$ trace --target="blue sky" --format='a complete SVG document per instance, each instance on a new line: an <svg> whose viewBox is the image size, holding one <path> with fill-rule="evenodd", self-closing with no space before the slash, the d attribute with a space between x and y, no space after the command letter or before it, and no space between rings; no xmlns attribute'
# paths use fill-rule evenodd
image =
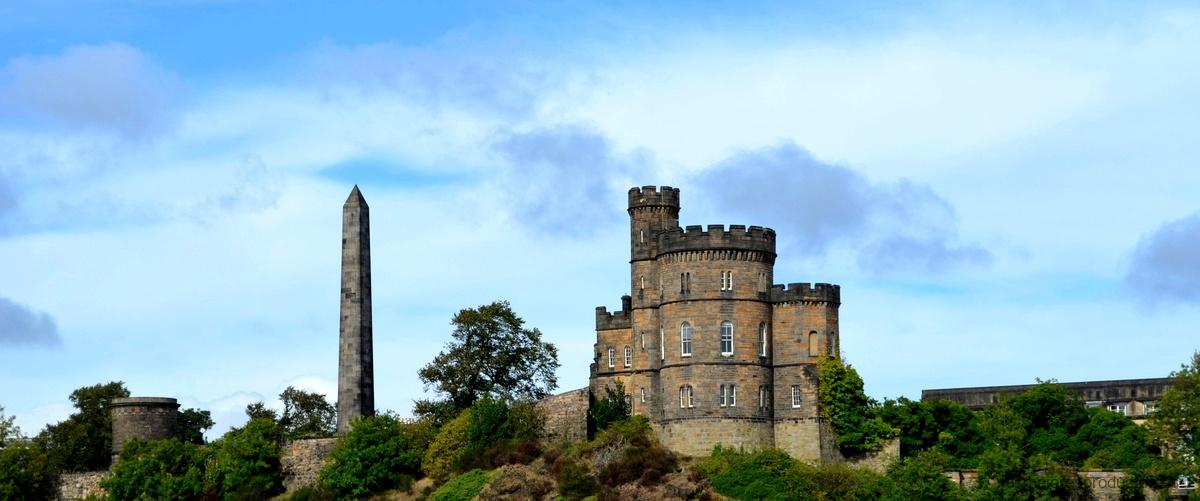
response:
<svg viewBox="0 0 1200 501"><path fill-rule="evenodd" d="M922 388L1165 376L1197 349L1200 291L1200 141L1200 9L1184 3L1046 2L1035 7L957 2L887 3L595 3L485 2L427 5L364 1L334 9L321 2L127 1L0 3L0 402L29 434L71 412L66 396L76 387L122 379L136 395L172 396L217 416L217 433L240 423L242 407L294 385L332 395L336 373L340 206L358 182L372 209L378 405L406 414L423 391L415 372L443 347L455 311L503 298L560 348L562 390L584 386L591 354L594 306L616 307L629 288L625 192L632 185L664 184L683 188L681 224L766 224L780 233L777 282L835 282L843 285L842 348L876 398L918 395Z"/></svg>

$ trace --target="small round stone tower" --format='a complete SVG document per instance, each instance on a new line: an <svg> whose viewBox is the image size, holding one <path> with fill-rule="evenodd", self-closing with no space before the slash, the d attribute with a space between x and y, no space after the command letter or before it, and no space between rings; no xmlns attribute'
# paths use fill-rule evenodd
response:
<svg viewBox="0 0 1200 501"><path fill-rule="evenodd" d="M127 441L132 439L151 440L170 438L174 433L176 425L179 405L176 399L161 397L132 397L114 399L110 404L112 423L112 433L113 455L119 455Z"/></svg>

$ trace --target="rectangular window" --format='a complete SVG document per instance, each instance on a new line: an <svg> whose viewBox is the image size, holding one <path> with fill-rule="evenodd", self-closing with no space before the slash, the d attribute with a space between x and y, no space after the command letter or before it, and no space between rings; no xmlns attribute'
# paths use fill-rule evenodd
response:
<svg viewBox="0 0 1200 501"><path fill-rule="evenodd" d="M759 409L765 409L768 407L767 400L767 386L759 386L759 403L758 405Z"/></svg>
<svg viewBox="0 0 1200 501"><path fill-rule="evenodd" d="M719 385L719 407L726 407L726 385Z"/></svg>
<svg viewBox="0 0 1200 501"><path fill-rule="evenodd" d="M665 330L660 328L660 343L659 341L660 349L660 360L665 360Z"/></svg>
<svg viewBox="0 0 1200 501"><path fill-rule="evenodd" d="M728 404L731 408L736 406L736 400L737 394L736 389L736 385L728 385Z"/></svg>
<svg viewBox="0 0 1200 501"><path fill-rule="evenodd" d="M686 321L681 328L681 356L688 357L692 355L692 328Z"/></svg>
<svg viewBox="0 0 1200 501"><path fill-rule="evenodd" d="M760 326L759 337L760 357L766 357L768 353L768 345L767 338L768 334L766 325L765 323Z"/></svg>
<svg viewBox="0 0 1200 501"><path fill-rule="evenodd" d="M694 398L693 389L690 385L686 386L687 406L689 408L694 408Z"/></svg>
<svg viewBox="0 0 1200 501"><path fill-rule="evenodd" d="M608 368L615 368L615 350L612 348L608 348Z"/></svg>
<svg viewBox="0 0 1200 501"><path fill-rule="evenodd" d="M640 335L640 339L641 349L644 350L645 348L645 336L644 332Z"/></svg>
<svg viewBox="0 0 1200 501"><path fill-rule="evenodd" d="M643 290L645 289L645 281L644 276L641 276L640 279L640 289Z"/></svg>
<svg viewBox="0 0 1200 501"><path fill-rule="evenodd" d="M724 291L733 289L733 271L721 271L721 290Z"/></svg>
<svg viewBox="0 0 1200 501"><path fill-rule="evenodd" d="M1144 414L1150 414L1156 411L1157 405L1156 401L1149 401L1144 403Z"/></svg>
<svg viewBox="0 0 1200 501"><path fill-rule="evenodd" d="M1126 414L1126 404L1122 403L1120 404L1111 404L1108 406L1108 410L1124 415Z"/></svg>
<svg viewBox="0 0 1200 501"><path fill-rule="evenodd" d="M679 404L680 408L685 408L686 406L685 387L681 386L679 390Z"/></svg>
<svg viewBox="0 0 1200 501"><path fill-rule="evenodd" d="M624 365L626 368L631 367L632 363L632 350L627 346L624 353Z"/></svg>
<svg viewBox="0 0 1200 501"><path fill-rule="evenodd" d="M793 408L797 408L801 407L802 401L801 387L797 385L793 385L791 388L791 397L792 401L791 406Z"/></svg>
<svg viewBox="0 0 1200 501"><path fill-rule="evenodd" d="M644 403L646 402L646 393L644 388L640 388L640 400L643 404Z"/></svg>
<svg viewBox="0 0 1200 501"><path fill-rule="evenodd" d="M726 321L721 324L720 331L720 342L721 354L727 356L733 354L733 326L731 322Z"/></svg>

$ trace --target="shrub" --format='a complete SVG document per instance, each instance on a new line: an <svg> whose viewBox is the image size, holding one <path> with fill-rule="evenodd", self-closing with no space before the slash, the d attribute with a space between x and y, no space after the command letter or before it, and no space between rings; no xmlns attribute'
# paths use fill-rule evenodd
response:
<svg viewBox="0 0 1200 501"><path fill-rule="evenodd" d="M623 484L637 481L644 485L652 485L658 483L662 477L676 469L677 463L675 456L655 442L651 442L638 445L633 445L625 448L620 457L604 466L599 475L599 479L603 484L614 487Z"/></svg>
<svg viewBox="0 0 1200 501"><path fill-rule="evenodd" d="M4 445L0 444L0 499L49 499L54 497L57 472L44 450L32 443L16 440Z"/></svg>
<svg viewBox="0 0 1200 501"><path fill-rule="evenodd" d="M596 494L599 489L599 485L586 466L563 458L556 462L557 468L556 479L558 486L558 491L562 497L569 501L577 501Z"/></svg>
<svg viewBox="0 0 1200 501"><path fill-rule="evenodd" d="M308 485L300 488L293 492L291 496L286 499L289 501L332 501L334 498L334 494L322 486L319 484Z"/></svg>
<svg viewBox="0 0 1200 501"><path fill-rule="evenodd" d="M627 399L623 383L618 380L611 386L605 386L605 397L592 403L591 407L588 412L588 416L595 430L600 431L608 428L611 424L628 418L631 414L631 404Z"/></svg>
<svg viewBox="0 0 1200 501"><path fill-rule="evenodd" d="M814 489L811 481L795 473L797 462L781 450L771 449L754 453L745 453L723 448L718 445L709 457L697 464L697 469L708 476L714 489L720 494L737 499L779 501L805 498L805 494L811 493Z"/></svg>
<svg viewBox="0 0 1200 501"><path fill-rule="evenodd" d="M486 486L490 479L489 475L480 469L473 469L454 478L433 492L429 497L429 501L468 501L475 497Z"/></svg>
<svg viewBox="0 0 1200 501"><path fill-rule="evenodd" d="M513 439L520 441L530 441L540 439L544 428L544 420L541 414L537 410L535 404L532 400L519 400L511 404L509 411L509 423L508 428Z"/></svg>
<svg viewBox="0 0 1200 501"><path fill-rule="evenodd" d="M181 442L177 438L149 441L133 440L126 443L120 456L120 460L113 468L109 478L100 483L108 491L110 498L117 500L136 499L193 499L201 496L205 491L204 470L206 458L201 446Z"/></svg>
<svg viewBox="0 0 1200 501"><path fill-rule="evenodd" d="M888 493L884 499L891 501L903 501L911 499L950 500L960 500L965 498L963 490L944 476L942 472L949 468L951 460L949 456L934 450L925 450L895 463L889 468L887 476L892 482Z"/></svg>
<svg viewBox="0 0 1200 501"><path fill-rule="evenodd" d="M467 443L468 455L482 451L497 442L506 439L510 436L509 421L509 408L507 404L500 400L490 397L484 397L476 402L471 409L470 420L467 432Z"/></svg>
<svg viewBox="0 0 1200 501"><path fill-rule="evenodd" d="M207 481L209 491L218 493L225 499L263 499L283 491L280 463L281 452L280 441L281 431L274 421L266 419L253 419L241 428L233 430L208 446L211 459L208 464Z"/></svg>
<svg viewBox="0 0 1200 501"><path fill-rule="evenodd" d="M460 461L463 453L468 443L468 430L471 420L471 411L468 409L442 427L427 450L422 463L422 470L430 477L439 483L444 482L451 477Z"/></svg>
<svg viewBox="0 0 1200 501"><path fill-rule="evenodd" d="M410 424L402 423L394 416L387 414L368 417L355 421L350 431L337 442L330 458L330 463L321 473L321 484L341 499L354 498L392 488L408 489L415 477L420 476L423 456L428 448L433 431L431 423L421 421Z"/></svg>
<svg viewBox="0 0 1200 501"><path fill-rule="evenodd" d="M824 357L818 360L819 380L818 393L821 407L828 418L836 435L836 441L843 454L850 455L879 450L890 439L896 436L899 432L876 415L872 407L872 402L864 393L862 379L851 365L843 363L840 359Z"/></svg>

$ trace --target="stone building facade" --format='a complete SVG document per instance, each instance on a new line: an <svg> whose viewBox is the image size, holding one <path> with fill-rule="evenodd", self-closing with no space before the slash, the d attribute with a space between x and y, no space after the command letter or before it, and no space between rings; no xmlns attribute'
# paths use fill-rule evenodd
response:
<svg viewBox="0 0 1200 501"><path fill-rule="evenodd" d="M632 402L633 413L648 416L664 445L679 453L704 456L717 444L754 450L777 446L797 458L812 462L840 461L830 429L818 407L816 362L820 356L838 357L840 289L838 285L798 283L776 286L773 270L776 257L776 233L759 226L719 225L679 227L680 189L648 186L629 190L631 261L631 294L623 297L620 312L597 307L595 357L591 366L590 389L593 395L604 396L603 388L621 380Z"/></svg>
<svg viewBox="0 0 1200 501"><path fill-rule="evenodd" d="M1103 407L1131 418L1140 424L1145 420L1146 416L1154 411L1158 400L1171 384L1171 378L1147 378L1137 379L1057 383L1080 396L1088 407ZM972 409L981 409L994 404L1007 397L1022 393L1036 385L1007 385L1009 386L973 387L922 390L922 401L949 400L954 401Z"/></svg>

